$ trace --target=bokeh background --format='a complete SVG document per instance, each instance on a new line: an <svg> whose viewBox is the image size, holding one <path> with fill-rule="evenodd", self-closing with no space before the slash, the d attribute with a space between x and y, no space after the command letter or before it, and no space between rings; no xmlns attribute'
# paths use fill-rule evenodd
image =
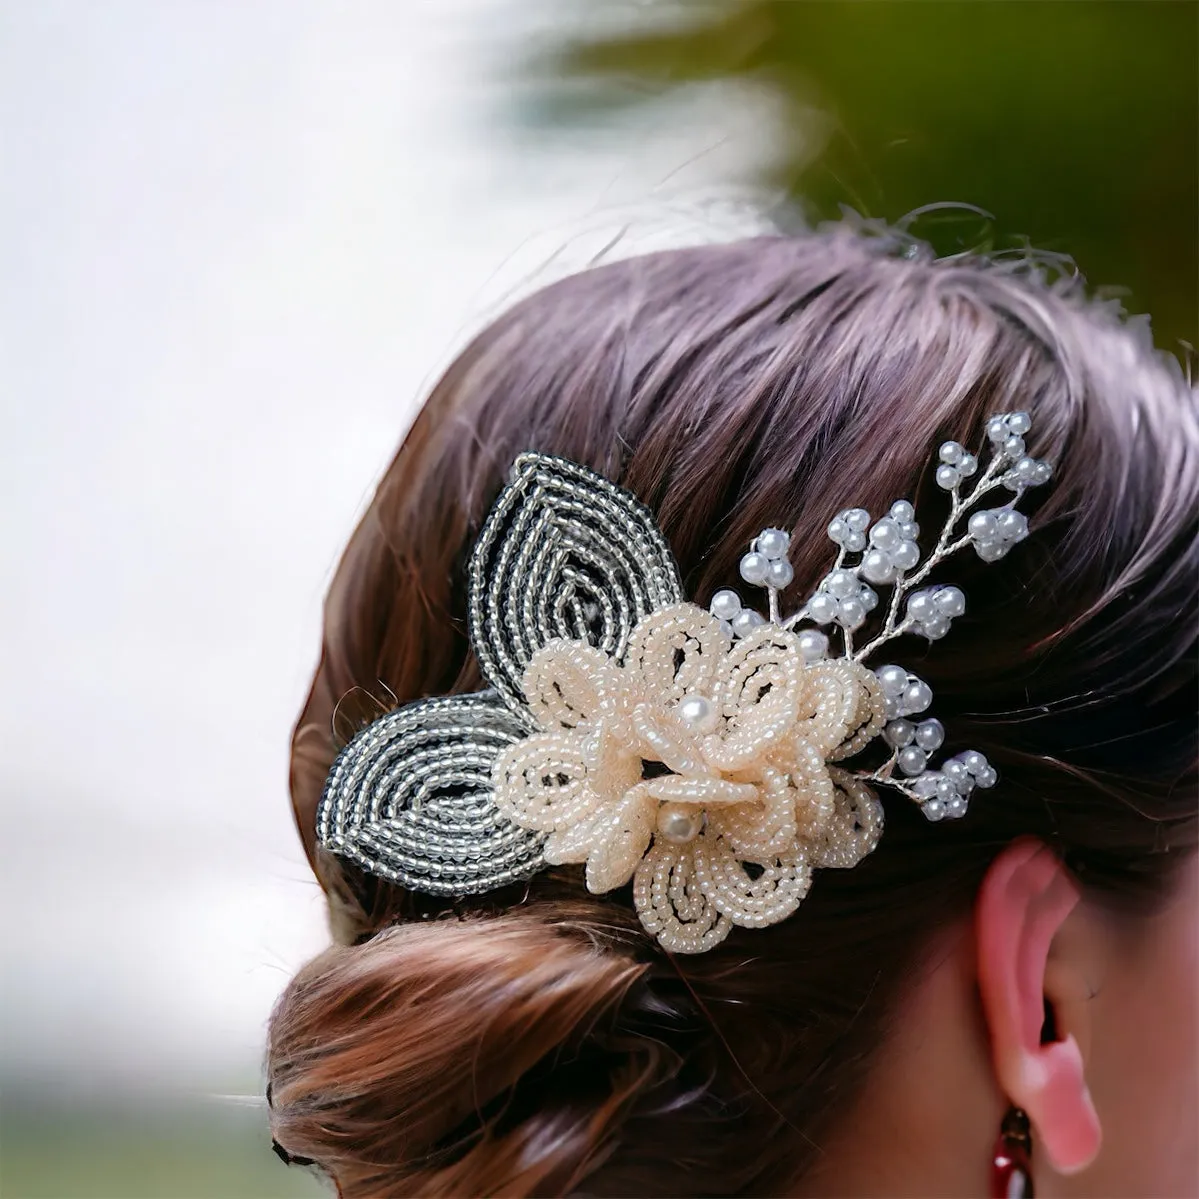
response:
<svg viewBox="0 0 1199 1199"><path fill-rule="evenodd" d="M1134 312L1151 312L1158 344L1186 357L1197 326L1199 5L1189 0L902 3L523 0L12 0L0 6L0 393L4 400L1 807L0 1194L7 1198L315 1196L321 1185L270 1155L260 1071L265 1016L291 971L326 942L321 904L291 828L286 792L288 733L317 653L322 593L341 547L428 384L469 334L515 294L607 256L820 221L850 207L867 220L897 221L947 252L1039 253L1046 270L1076 270Z"/></svg>

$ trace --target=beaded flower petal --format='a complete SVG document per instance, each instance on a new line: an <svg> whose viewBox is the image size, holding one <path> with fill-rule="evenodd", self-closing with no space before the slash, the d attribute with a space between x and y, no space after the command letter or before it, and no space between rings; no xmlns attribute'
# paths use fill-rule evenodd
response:
<svg viewBox="0 0 1199 1199"><path fill-rule="evenodd" d="M1050 467L1026 455L1027 413L995 416L986 427L992 454L986 469L956 441L941 445L934 478L949 493L950 511L926 557L912 504L900 499L876 522L860 507L839 512L827 530L839 550L833 568L798 612L783 618L778 597L793 580L787 532L768 528L756 538L739 564L743 581L766 590L766 617L728 588L713 595L708 611L683 599L677 566L649 510L621 489L576 464L539 454L522 454L481 533L470 563L468 602L472 643L490 689L473 696L407 705L368 726L338 756L318 809L317 835L323 847L409 889L444 895L474 895L527 877L548 866L581 865L589 890L603 894L629 884L642 925L669 951L699 953L723 941L733 926L763 928L791 916L809 890L813 868L849 868L873 851L883 828L883 808L873 788L886 785L916 801L929 821L963 816L973 789L994 786L997 774L980 752L967 750L931 767L947 735L938 720L923 717L934 698L928 685L900 665L866 666L882 646L905 634L937 641L965 611L965 596L954 586L923 584L938 564L967 545L984 561L997 561L1027 535L1027 520L1015 506L1027 488L1048 482ZM882 763L853 769L839 764L873 749L885 745ZM981 510L978 501L1002 486L1014 494L1003 506ZM878 608L875 632L860 649L853 641ZM827 629L839 635L842 651L833 657ZM880 607L879 586L891 587L889 602Z"/></svg>

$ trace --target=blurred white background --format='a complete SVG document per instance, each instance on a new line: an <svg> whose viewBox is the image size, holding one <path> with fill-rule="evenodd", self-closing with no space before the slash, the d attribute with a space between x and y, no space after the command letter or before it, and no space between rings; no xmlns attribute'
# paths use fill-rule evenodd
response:
<svg viewBox="0 0 1199 1199"><path fill-rule="evenodd" d="M0 1073L0 1192L12 1195L267 1193L309 1193L268 1155L260 1105L246 1134L264 1173L206 1181L196 1158L231 1156L218 1143L135 1162L144 1113L187 1100L220 1105L219 1095L257 1096L265 1015L291 972L325 943L322 905L293 831L286 790L289 732L316 658L323 591L341 547L431 379L470 332L513 293L585 263L619 235L618 252L745 231L743 210L724 188L752 159L773 116L753 94L714 88L625 128L610 126L581 146L518 131L509 111L520 95L508 73L549 25L575 10L560 0L354 0L37 0L0 11L0 394L4 395L3 784L4 853ZM137 1116L91 1141L73 1125L116 1106Z"/></svg>

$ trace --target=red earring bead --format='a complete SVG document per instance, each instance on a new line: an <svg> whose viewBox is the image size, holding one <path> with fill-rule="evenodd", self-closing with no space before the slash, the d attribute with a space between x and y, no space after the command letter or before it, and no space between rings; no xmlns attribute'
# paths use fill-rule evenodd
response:
<svg viewBox="0 0 1199 1199"><path fill-rule="evenodd" d="M991 1199L1035 1199L1031 1171L1031 1136L1029 1120L1025 1112L1012 1106L1005 1115L994 1150L991 1174Z"/></svg>

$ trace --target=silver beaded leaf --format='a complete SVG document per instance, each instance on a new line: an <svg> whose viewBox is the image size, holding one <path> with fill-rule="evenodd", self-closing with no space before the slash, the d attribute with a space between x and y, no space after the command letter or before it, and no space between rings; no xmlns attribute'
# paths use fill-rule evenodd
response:
<svg viewBox="0 0 1199 1199"><path fill-rule="evenodd" d="M501 817L493 802L491 772L499 752L528 735L528 727L490 692L412 702L374 721L347 744L334 763L317 810L316 840L331 853L351 860L369 872L411 890L433 895L460 896L479 894L528 877L543 869L543 837L520 828Z"/></svg>
<svg viewBox="0 0 1199 1199"><path fill-rule="evenodd" d="M533 727L522 691L521 678L534 653L557 637L586 641L619 661L624 657L630 632L638 620L683 598L677 565L649 510L630 494L583 467L553 456L526 452L517 459L474 547L468 570L468 611L472 644L492 692L408 704L370 724L347 745L332 767L317 813L317 840L325 849L407 889L435 895L464 896L488 891L543 870L542 838L507 821L495 806L490 773L501 750L529 735Z"/></svg>
<svg viewBox="0 0 1199 1199"><path fill-rule="evenodd" d="M515 461L509 481L487 519L471 556L468 575L470 638L484 676L512 711L525 714L521 678L534 653L556 637L583 640L622 662L630 632L640 618L684 599L676 562L649 509L625 491L583 467L553 456L526 452Z"/></svg>

